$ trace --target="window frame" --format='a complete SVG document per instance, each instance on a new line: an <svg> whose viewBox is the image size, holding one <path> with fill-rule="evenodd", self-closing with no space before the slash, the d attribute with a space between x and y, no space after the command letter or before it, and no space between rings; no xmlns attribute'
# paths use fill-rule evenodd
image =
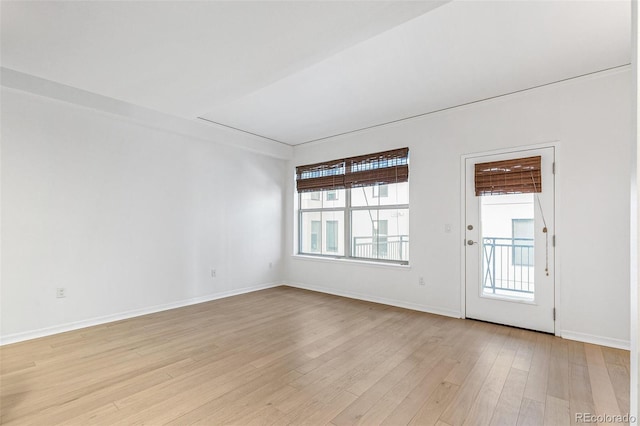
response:
<svg viewBox="0 0 640 426"><path fill-rule="evenodd" d="M298 244L297 251L297 255L333 259L350 260L386 264L393 264L407 266L410 264L410 259L406 260L394 260L352 256L352 212L356 211L377 210L406 210L410 212L410 203L402 204L366 206L352 206L351 199L351 190L357 188L344 188L345 203L343 207L334 207L302 208L302 196L303 192L297 192L298 200L298 204L297 208L298 212L297 237ZM315 212L343 212L344 216L344 255L330 254L322 254L322 249L320 253L306 252L302 252L303 242L302 224L303 222L303 213L312 213ZM340 235L338 229L338 236ZM321 226L321 229L325 227Z"/></svg>

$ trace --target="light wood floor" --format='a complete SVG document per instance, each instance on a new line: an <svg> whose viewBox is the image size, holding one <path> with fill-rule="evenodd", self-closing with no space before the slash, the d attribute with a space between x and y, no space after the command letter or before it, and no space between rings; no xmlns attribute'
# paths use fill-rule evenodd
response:
<svg viewBox="0 0 640 426"><path fill-rule="evenodd" d="M553 336L480 322L448 318L285 287L281 287L1 347L1 419L4 424L229 424L244 425L317 424L460 425L464 424L529 425L559 425L575 423L574 413L625 414L629 408L629 352L560 339Z"/></svg>

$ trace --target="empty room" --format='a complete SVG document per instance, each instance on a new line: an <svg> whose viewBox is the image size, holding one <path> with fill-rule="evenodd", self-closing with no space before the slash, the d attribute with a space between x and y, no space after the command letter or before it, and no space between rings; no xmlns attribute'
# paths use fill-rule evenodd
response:
<svg viewBox="0 0 640 426"><path fill-rule="evenodd" d="M286 425L510 425L637 424L638 411L638 222L637 145L638 43L637 4L630 0L576 1L1 1L1 118L0 423L8 425Z"/></svg>

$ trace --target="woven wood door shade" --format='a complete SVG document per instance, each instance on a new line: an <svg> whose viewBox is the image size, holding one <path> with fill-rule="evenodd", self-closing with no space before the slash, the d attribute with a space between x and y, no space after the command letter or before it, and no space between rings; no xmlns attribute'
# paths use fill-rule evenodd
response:
<svg viewBox="0 0 640 426"><path fill-rule="evenodd" d="M542 192L541 169L541 156L530 157L475 164L475 196L511 194Z"/></svg>
<svg viewBox="0 0 640 426"><path fill-rule="evenodd" d="M409 173L408 164L409 148L402 148L393 150L319 163L296 167L296 180L298 192L308 192L349 188L407 182Z"/></svg>

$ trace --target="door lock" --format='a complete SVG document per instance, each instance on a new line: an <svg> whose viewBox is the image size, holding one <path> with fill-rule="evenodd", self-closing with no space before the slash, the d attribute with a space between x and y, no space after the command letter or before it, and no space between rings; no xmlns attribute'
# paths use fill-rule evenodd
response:
<svg viewBox="0 0 640 426"><path fill-rule="evenodd" d="M469 230L473 230L473 225L468 225L467 228Z"/></svg>

